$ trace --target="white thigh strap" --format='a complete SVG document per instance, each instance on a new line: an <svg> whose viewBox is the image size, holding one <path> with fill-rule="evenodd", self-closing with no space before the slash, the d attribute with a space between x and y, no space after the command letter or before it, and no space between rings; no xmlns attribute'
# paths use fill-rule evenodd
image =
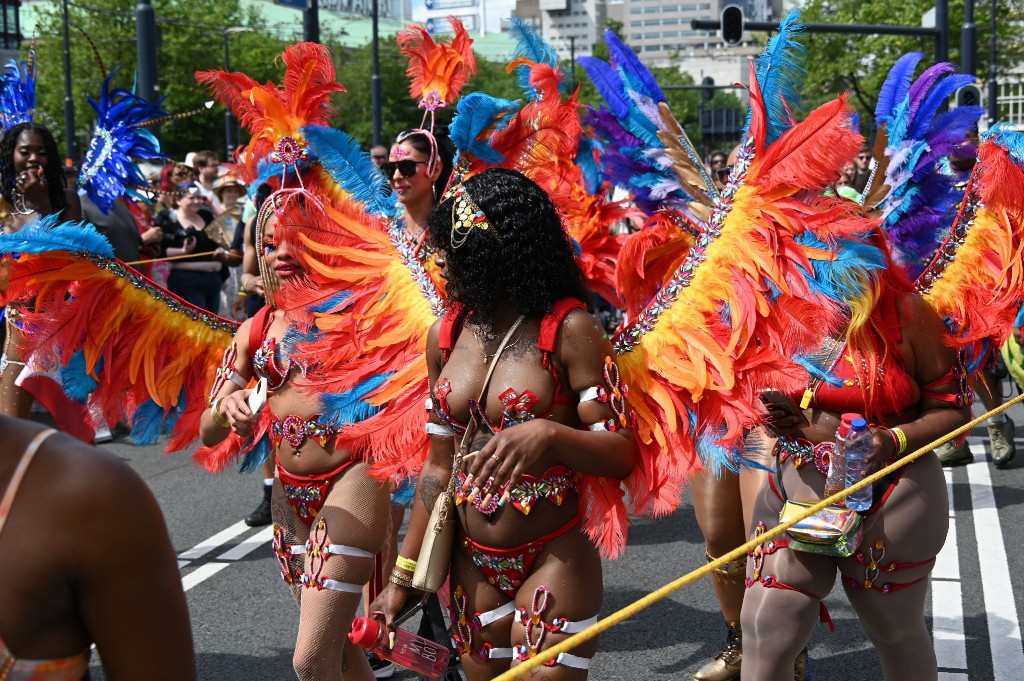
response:
<svg viewBox="0 0 1024 681"><path fill-rule="evenodd" d="M294 544L292 545L287 545L282 548L283 552L293 555L304 555L307 551L307 544Z"/></svg>
<svg viewBox="0 0 1024 681"><path fill-rule="evenodd" d="M561 618L554 618L552 624L558 627L560 632L571 634L575 634L580 632L595 624L598 620L598 616L596 615L588 619L574 622L565 620Z"/></svg>
<svg viewBox="0 0 1024 681"><path fill-rule="evenodd" d="M363 584L346 583L331 579L324 579L322 583L323 588L336 591L348 593L362 593Z"/></svg>
<svg viewBox="0 0 1024 681"><path fill-rule="evenodd" d="M561 665L585 670L589 668L591 661L589 658L585 658L568 653L560 653L556 658L555 663Z"/></svg>
<svg viewBox="0 0 1024 681"><path fill-rule="evenodd" d="M597 386L593 386L583 391L579 392L579 400L581 403L598 399L600 392L600 388Z"/></svg>
<svg viewBox="0 0 1024 681"><path fill-rule="evenodd" d="M589 431L607 431L608 429L607 423L604 421L599 422L587 425Z"/></svg>
<svg viewBox="0 0 1024 681"><path fill-rule="evenodd" d="M495 609L475 615L473 619L474 628L479 629L483 628L496 621L514 613L516 608L514 601L509 602Z"/></svg>
<svg viewBox="0 0 1024 681"><path fill-rule="evenodd" d="M375 554L369 552L358 548L337 544L329 544L321 549L322 553L327 553L335 555L343 555L352 557L373 558ZM309 550L312 548L312 544L307 542L306 549Z"/></svg>
<svg viewBox="0 0 1024 681"><path fill-rule="evenodd" d="M509 659L513 657L513 648L509 647L510 648L488 648L488 659Z"/></svg>

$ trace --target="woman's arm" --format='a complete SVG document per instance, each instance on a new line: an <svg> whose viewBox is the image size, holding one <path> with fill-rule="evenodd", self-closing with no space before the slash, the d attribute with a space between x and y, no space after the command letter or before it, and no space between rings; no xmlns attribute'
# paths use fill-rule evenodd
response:
<svg viewBox="0 0 1024 681"><path fill-rule="evenodd" d="M207 446L215 446L224 440L233 429L240 437L247 437L252 431L255 421L246 403L251 390L243 388L230 380L225 379L214 398L212 406L203 412L200 423L200 434L203 444ZM247 320L241 324L234 337L235 358L230 366L246 383L251 379L253 372L248 340L252 320ZM214 419L213 411L216 407L219 417L227 420L228 426L218 424ZM221 366L222 371L228 370L228 366Z"/></svg>
<svg viewBox="0 0 1024 681"><path fill-rule="evenodd" d="M83 219L83 213L80 198L74 190L70 189L64 189L64 193L66 205L61 216L62 222L79 221Z"/></svg>
<svg viewBox="0 0 1024 681"><path fill-rule="evenodd" d="M454 437L431 436L428 458L419 475L408 529L398 555L411 560L417 560L432 510L440 494L447 489L452 471L455 442ZM390 630L394 629L392 623L406 601L409 589L389 581L379 596L367 609L370 615L384 620ZM439 321L431 328L428 338L427 360L430 386L434 385L443 365L441 353L438 347ZM438 423L432 412L428 419L433 423Z"/></svg>
<svg viewBox="0 0 1024 681"><path fill-rule="evenodd" d="M501 431L493 438L471 459L469 471L474 483L494 477L493 487L499 488L506 482L513 486L525 471L544 454L549 454L566 466L586 474L623 480L632 472L636 461L636 453L629 425L628 407L617 401L589 400L578 404L579 417L585 429L579 429L545 419L536 419ZM611 344L604 330L592 315L576 310L563 323L555 356L556 365L564 367L570 389L577 394L596 387L610 394L620 389ZM588 426L600 423L608 424L608 430L589 430Z"/></svg>

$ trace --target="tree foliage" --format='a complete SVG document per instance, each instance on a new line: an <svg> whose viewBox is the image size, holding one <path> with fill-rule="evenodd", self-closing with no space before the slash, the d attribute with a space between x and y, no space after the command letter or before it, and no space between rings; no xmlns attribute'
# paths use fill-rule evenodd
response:
<svg viewBox="0 0 1024 681"><path fill-rule="evenodd" d="M276 78L277 69L273 60L285 46L267 27L260 14L256 10L244 11L238 0L154 0L158 26L157 62L159 92L169 113L180 113L202 107L211 95L196 84L193 73L198 70L224 68L224 28L243 26L253 30L229 35L231 70L243 71L259 80ZM87 4L69 7L73 97L79 153L83 153L96 118L86 98L99 96L102 84L101 70L86 35L95 43L98 54L108 70L121 66L113 81L114 86L132 89L137 61L135 0L87 0ZM38 62L37 103L42 111L63 125L64 74L62 66L63 24L60 0L46 0L37 6L40 17L35 38ZM209 148L223 155L225 140L224 108L218 106L191 117L166 124L161 128L161 139L165 153L180 158L190 151Z"/></svg>
<svg viewBox="0 0 1024 681"><path fill-rule="evenodd" d="M808 77L805 90L805 107L817 105L843 91L852 92L851 103L860 110L863 122L872 121L878 92L889 70L899 57L912 50L925 53L927 63L935 63L935 42L932 38L915 36L810 34L802 38L808 49ZM799 0L803 21L844 24L849 23L920 26L922 15L934 5L934 0L905 0L899 3L888 0ZM1024 23L1000 19L1021 15L1021 0L998 0L997 27L998 75L1020 63L1024 55ZM983 80L989 76L989 59L991 3L983 0L975 4L975 22L977 26L977 76ZM964 16L964 0L949 0L950 39L949 44L949 62L960 63L960 30Z"/></svg>

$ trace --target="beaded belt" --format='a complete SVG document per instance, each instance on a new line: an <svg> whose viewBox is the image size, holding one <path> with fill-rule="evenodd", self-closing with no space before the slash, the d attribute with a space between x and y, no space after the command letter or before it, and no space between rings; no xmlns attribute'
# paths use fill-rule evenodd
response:
<svg viewBox="0 0 1024 681"><path fill-rule="evenodd" d="M326 447L328 442L340 431L340 427L332 423L321 423L319 415L304 420L296 415L290 415L281 420L274 418L271 425L272 437L275 447L279 447L282 441L287 441L293 448L299 449L307 437L315 440L322 447Z"/></svg>
<svg viewBox="0 0 1024 681"><path fill-rule="evenodd" d="M813 462L816 468L823 476L827 476L831 454L835 448L835 442L826 442L814 444L805 439L783 436L777 440L773 453L779 460L780 464L788 459L792 459L795 467L798 469L809 463Z"/></svg>

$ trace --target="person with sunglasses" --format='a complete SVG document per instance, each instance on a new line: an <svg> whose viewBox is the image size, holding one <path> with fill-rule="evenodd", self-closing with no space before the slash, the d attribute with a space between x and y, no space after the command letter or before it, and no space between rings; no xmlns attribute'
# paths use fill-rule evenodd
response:
<svg viewBox="0 0 1024 681"><path fill-rule="evenodd" d="M436 200L436 186L442 171L442 165L435 136L425 129L412 129L399 134L391 148L389 161L381 165L381 169L404 209L401 221L402 225L401 238L411 245L422 260L427 256L422 252L423 241L428 215Z"/></svg>
<svg viewBox="0 0 1024 681"><path fill-rule="evenodd" d="M218 314L220 306L220 290L226 274L226 266L229 256L224 244L219 243L206 231L213 219L209 213L201 209L208 204L196 183L188 182L177 186L177 208L173 218L163 224L165 255L170 257L196 255L173 261L168 279L168 289L185 300L214 314Z"/></svg>

